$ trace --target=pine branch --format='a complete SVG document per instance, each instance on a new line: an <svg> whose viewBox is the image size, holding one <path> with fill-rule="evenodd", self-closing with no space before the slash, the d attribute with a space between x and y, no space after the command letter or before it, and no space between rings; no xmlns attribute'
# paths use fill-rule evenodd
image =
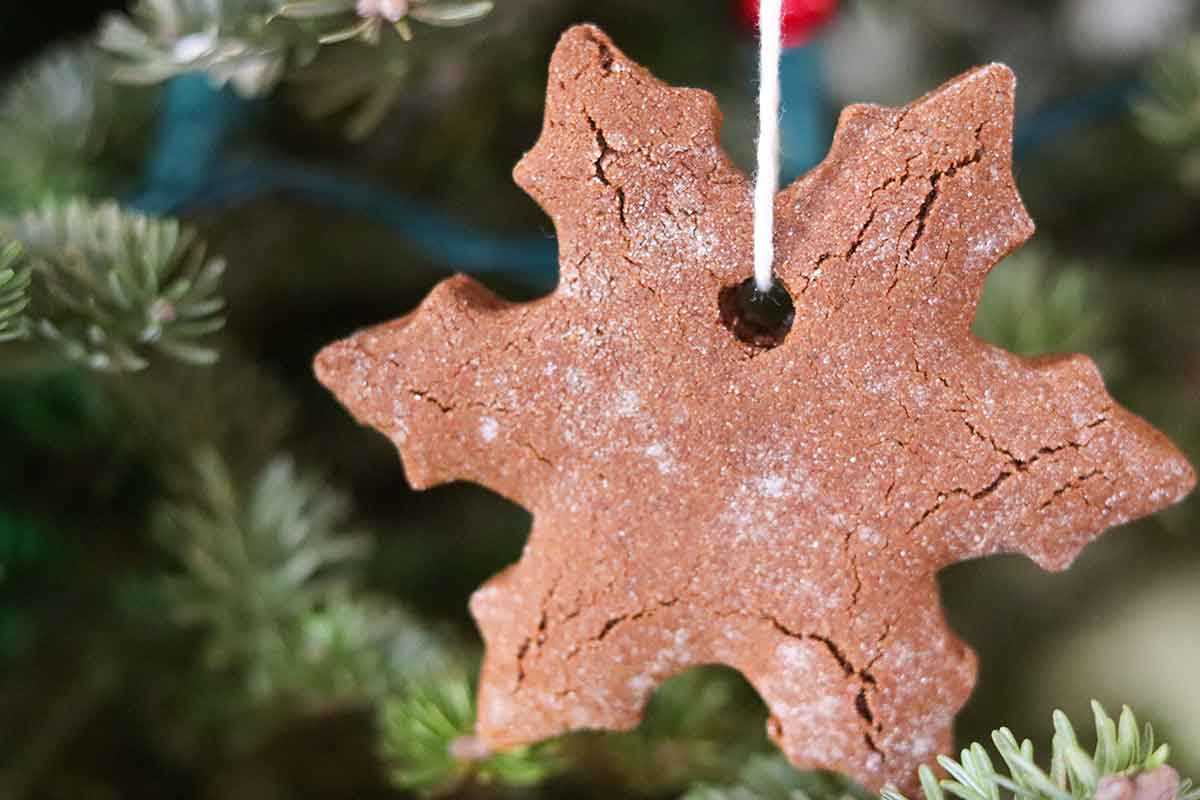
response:
<svg viewBox="0 0 1200 800"><path fill-rule="evenodd" d="M738 694L751 691L735 674L723 669L688 670L664 683L650 699L643 722L631 732L604 735L602 743L620 780L641 795L656 796L677 792L697 781L727 781L736 779L743 764L758 751L767 749L765 721L755 698Z"/></svg>
<svg viewBox="0 0 1200 800"><path fill-rule="evenodd" d="M1160 145L1177 150L1182 158L1181 176L1195 185L1200 185L1200 36L1194 35L1191 39L1166 52L1152 68L1148 77L1151 89L1151 97L1135 106L1136 119L1144 135Z"/></svg>
<svg viewBox="0 0 1200 800"><path fill-rule="evenodd" d="M410 20L438 27L455 27L475 22L491 12L494 5L490 0L291 0L282 4L278 12L279 17L315 21L322 45L358 39L374 45L378 43L384 30L390 26L405 42L412 38Z"/></svg>
<svg viewBox="0 0 1200 800"><path fill-rule="evenodd" d="M189 363L206 364L215 360L216 352L194 341L223 327L222 300L215 295L225 262L207 258L202 244L174 220L153 218L120 209L115 202L92 203L77 199L63 203L48 201L38 210L0 220L0 235L21 242L32 266L32 298L27 311L29 338L51 344L68 358L102 371L121 372L146 368L150 351L157 351Z"/></svg>
<svg viewBox="0 0 1200 800"><path fill-rule="evenodd" d="M206 661L212 669L234 669L245 673L250 693L264 698L294 684L295 656L304 650L304 623L334 592L346 589L350 564L366 555L367 540L344 529L348 508L346 500L312 477L298 475L290 460L278 459L267 466L244 497L216 453L204 450L195 458L195 499L188 504L167 506L158 515L154 529L160 543L182 568L182 572L167 581L164 596L168 610L180 624L202 627L206 634Z"/></svg>
<svg viewBox="0 0 1200 800"><path fill-rule="evenodd" d="M230 84L241 94L251 97L266 94L283 76L290 58L311 58L313 47L294 27L268 24L279 3L274 0L139 0L129 14L113 14L106 19L100 31L99 46L119 60L112 74L116 80L142 84L156 83L187 72L206 72L216 85Z"/></svg>
<svg viewBox="0 0 1200 800"><path fill-rule="evenodd" d="M379 717L382 756L388 764L392 782L399 788L428 796L442 795L453 791L469 780L482 784L497 784L513 787L533 786L566 767L559 744L554 742L497 753L489 753L474 739L475 713L471 683L462 671L450 671L419 678L383 704Z"/></svg>
<svg viewBox="0 0 1200 800"><path fill-rule="evenodd" d="M142 84L156 83L187 72L206 72L216 85L230 84L242 95L252 97L266 94L296 67L312 64L321 46L352 40L379 46L355 51L352 71L325 68L308 73L303 79L312 94L306 107L328 113L352 106L357 109L347 129L352 138L362 138L375 128L398 95L409 72L409 56L403 44L412 38L411 21L438 27L461 26L479 20L493 10L490 0L181 0L140 0L130 14L114 14L104 22L98 45L118 60L113 75L117 80Z"/></svg>
<svg viewBox="0 0 1200 800"><path fill-rule="evenodd" d="M1152 728L1148 723L1143 730L1128 707L1124 708L1118 722L1114 721L1098 702L1092 701L1097 743L1091 754L1081 747L1072 724L1061 711L1055 711L1049 774L1035 763L1033 744L1027 739L1019 743L1008 728L1001 728L993 732L992 741L1007 770L1006 774L997 771L985 747L977 742L963 750L958 761L942 755L937 761L951 777L939 781L926 765L919 770L924 800L946 800L947 793L960 800L1000 800L1002 793L1019 800L1105 800L1123 795L1120 782L1129 777L1152 773L1164 767L1169 755L1167 744L1156 745ZM1183 800L1198 800L1200 791L1192 790L1190 781L1179 782L1172 769L1155 780L1159 784L1164 776L1172 781L1174 790L1167 795ZM896 790L887 787L882 794L882 800L908 800Z"/></svg>
<svg viewBox="0 0 1200 800"><path fill-rule="evenodd" d="M950 777L939 781L930 768L924 766L919 770L923 800L947 800L948 795L958 800L1000 800L1003 796L1021 800L1200 800L1200 790L1192 789L1190 780L1180 782L1175 772L1165 765L1170 751L1166 744L1156 745L1150 724L1142 728L1128 707L1115 722L1097 702L1093 702L1097 744L1092 754L1083 750L1073 727L1065 715L1055 711L1050 773L1035 764L1033 744L1027 739L1019 744L1007 727L993 732L993 742L1008 772L998 773L985 747L975 742L963 751L958 761L942 755L937 761ZM736 785L723 787L700 784L687 793L683 800L868 800L871 796L845 778L823 772L797 772L780 756L754 756L748 763ZM879 800L909 800L892 787L885 787Z"/></svg>
<svg viewBox="0 0 1200 800"><path fill-rule="evenodd" d="M265 468L247 492L239 491L231 474L213 450L197 455L190 501L161 508L155 526L156 536L180 569L163 582L161 595L168 615L180 625L203 630L205 692L197 693L209 706L197 716L221 724L227 733L250 742L276 721L346 703L375 708L429 676L446 674L457 659L454 649L394 602L354 591L357 569L369 551L369 539L345 526L350 508L344 498L315 477L299 474L290 460L279 457Z"/></svg>
<svg viewBox="0 0 1200 800"><path fill-rule="evenodd" d="M309 26L323 45L352 41L369 45L361 47L325 47L315 60L289 76L298 89L295 97L309 116L320 117L343 111L350 112L345 127L348 139L361 140L376 129L405 87L417 59L408 43L414 38L411 21L444 28L461 26L480 20L492 11L493 2L474 0L291 0L282 6L278 15Z"/></svg>
<svg viewBox="0 0 1200 800"><path fill-rule="evenodd" d="M239 676L240 689L207 694L244 721L250 715L260 728L268 711L283 704L290 715L347 700L376 707L383 753L396 785L434 794L470 779L519 786L534 784L561 767L557 744L497 754L482 753L470 746L474 722L473 700L462 657L396 604L354 592L355 567L367 553L367 539L346 529L348 506L343 498L316 479L298 474L290 461L278 458L264 470L247 493L241 493L217 454L206 450L197 457L192 501L162 508L155 527L159 540L181 570L166 581L162 596L169 614L180 624L204 630L207 674ZM250 724L236 725L243 738Z"/></svg>
<svg viewBox="0 0 1200 800"><path fill-rule="evenodd" d="M94 159L104 143L114 110L111 86L101 78L100 61L95 51L84 46L54 48L22 70L4 89L0 99L0 150L4 155L4 168L0 172L0 206L25 207L49 195L64 195L91 192L99 181Z"/></svg>
<svg viewBox="0 0 1200 800"><path fill-rule="evenodd" d="M304 113L311 118L319 118L345 112L349 115L344 128L347 138L355 141L364 139L379 126L406 86L412 69L412 57L403 42L395 37L387 37L376 46L352 48L347 47L329 48L314 62L295 72L291 80L296 89L295 98Z"/></svg>
<svg viewBox="0 0 1200 800"><path fill-rule="evenodd" d="M129 15L115 14L107 19L100 32L99 45L119 60L113 74L117 80L143 84L156 83L186 72L206 72L216 85L230 84L242 95L252 97L267 93L284 77L290 67L311 62L320 46L355 39L377 45L384 30L392 29L406 42L412 35L410 20L442 28L463 25L478 20L493 10L489 0L238 0L140 0ZM376 103L387 105L379 94Z"/></svg>
<svg viewBox="0 0 1200 800"><path fill-rule="evenodd" d="M760 755L751 758L743 770L737 785L725 787L701 784L693 787L682 800L867 800L870 796L848 780L837 775L821 772L798 772L780 755Z"/></svg>
<svg viewBox="0 0 1200 800"><path fill-rule="evenodd" d="M326 597L321 606L301 619L294 662L294 679L291 683L313 696L362 698L376 704L408 684L415 677L435 674L446 669L452 658L444 641L436 636L414 617L396 604L377 597L353 596L349 592L337 591Z"/></svg>
<svg viewBox="0 0 1200 800"><path fill-rule="evenodd" d="M10 243L0 248L0 342L26 337L29 326L27 311L30 301L30 270L28 264L24 262L20 245L16 243Z"/></svg>
<svg viewBox="0 0 1200 800"><path fill-rule="evenodd" d="M1019 354L1028 355L1091 349L1096 346L1099 334L1104 328L1104 315L1098 311L1089 273L1077 265L1051 270L1051 260L1043 251L1026 249L1006 259L991 272L977 310L973 330L979 337Z"/></svg>

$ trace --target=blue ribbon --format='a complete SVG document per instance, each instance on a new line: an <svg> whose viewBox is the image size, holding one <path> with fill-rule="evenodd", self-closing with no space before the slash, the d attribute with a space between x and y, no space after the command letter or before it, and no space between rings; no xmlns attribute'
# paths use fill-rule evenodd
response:
<svg viewBox="0 0 1200 800"><path fill-rule="evenodd" d="M257 105L240 97L227 87L219 89L213 87L205 74L195 73L175 78L168 82L163 93L153 147L146 161L140 187L127 201L128 205L150 214L171 214L181 211L210 184L229 142L251 119Z"/></svg>

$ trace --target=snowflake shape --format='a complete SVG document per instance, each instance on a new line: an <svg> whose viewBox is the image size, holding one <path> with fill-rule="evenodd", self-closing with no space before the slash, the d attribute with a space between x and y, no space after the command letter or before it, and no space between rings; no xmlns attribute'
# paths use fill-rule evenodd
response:
<svg viewBox="0 0 1200 800"><path fill-rule="evenodd" d="M580 728L629 729L659 682L696 664L721 663L742 671L771 708L770 733L795 765L843 770L874 789L889 781L911 788L917 765L948 749L952 722L975 681L975 657L945 625L934 575L945 565L998 552L1022 552L1046 569L1063 569L1098 532L1181 499L1195 483L1190 465L1160 433L1110 399L1093 364L1083 356L1019 357L976 339L968 331L987 272L1033 233L1010 173L1014 76L1000 64L972 70L900 110L860 104L844 110L827 160L776 196L776 273L795 299L795 319L785 339L772 349L744 343L721 321L718 297L751 271L751 186L719 147L720 111L708 92L666 86L630 60L593 26L569 29L552 57L544 130L514 175L553 219L559 236L561 280L556 292L529 304L508 303L461 275L441 283L415 313L330 346L317 358L317 373L359 420L386 433L398 446L414 487L461 479L483 484L533 511L534 525L521 560L479 589L470 603L488 648L479 688L479 736L493 748L524 744Z"/></svg>

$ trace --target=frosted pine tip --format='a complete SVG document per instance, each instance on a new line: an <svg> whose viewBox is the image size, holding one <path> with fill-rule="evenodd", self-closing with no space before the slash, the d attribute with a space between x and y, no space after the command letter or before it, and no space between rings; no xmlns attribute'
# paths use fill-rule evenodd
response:
<svg viewBox="0 0 1200 800"><path fill-rule="evenodd" d="M493 753L479 738L473 735L465 735L452 740L447 747L448 753L454 760L472 762L484 760Z"/></svg>
<svg viewBox="0 0 1200 800"><path fill-rule="evenodd" d="M356 11L359 16L365 18L383 18L393 23L397 23L406 17L409 11L409 0L358 0Z"/></svg>

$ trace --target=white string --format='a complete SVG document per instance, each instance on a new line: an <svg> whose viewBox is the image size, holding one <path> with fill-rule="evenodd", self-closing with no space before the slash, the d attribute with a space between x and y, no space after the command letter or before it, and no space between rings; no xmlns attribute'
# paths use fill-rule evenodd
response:
<svg viewBox="0 0 1200 800"><path fill-rule="evenodd" d="M757 168L754 192L754 276L758 292L766 293L772 287L774 252L773 248L774 200L778 184L779 162L779 109L780 101L779 70L781 51L781 37L782 0L760 0L759 13L760 47L759 132L757 147Z"/></svg>

